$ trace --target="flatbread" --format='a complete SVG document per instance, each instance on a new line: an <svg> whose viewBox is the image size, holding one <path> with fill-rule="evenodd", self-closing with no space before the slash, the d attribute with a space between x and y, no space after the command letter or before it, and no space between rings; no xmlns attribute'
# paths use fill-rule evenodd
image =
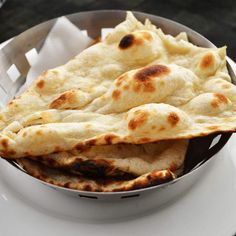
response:
<svg viewBox="0 0 236 236"><path fill-rule="evenodd" d="M155 171L152 172L131 180L126 180L104 179L96 179L87 178L83 176L69 174L58 170L52 169L38 162L22 158L16 161L31 175L39 179L48 183L62 187L79 190L85 191L102 192L107 192L128 191L143 188L149 187L168 182L175 179L175 175L169 170Z"/></svg>
<svg viewBox="0 0 236 236"><path fill-rule="evenodd" d="M150 143L137 145L131 144L124 144L108 145L85 147L85 149L80 151L76 150L68 152L60 152L38 157L29 157L32 159L39 161L47 166L54 168L63 169L73 173L93 176L97 177L112 176L122 176L125 174L131 174L135 176L139 176L156 170L163 170L168 169L173 172L179 169L183 165L188 144L188 140L181 140L175 141L162 141L155 143Z"/></svg>
<svg viewBox="0 0 236 236"><path fill-rule="evenodd" d="M122 143L138 144L166 140L186 139L210 134L216 132L228 132L236 130L236 88L231 82L226 66L226 48L203 48L195 46L186 40L186 34L181 34L176 37L164 34L147 20L143 25L129 12L126 20L115 28L103 41L86 49L71 61L64 65L44 72L26 92L8 104L0 113L0 155L6 158L19 158L29 156L38 156L50 154L55 152L68 151L87 145L100 145Z"/></svg>

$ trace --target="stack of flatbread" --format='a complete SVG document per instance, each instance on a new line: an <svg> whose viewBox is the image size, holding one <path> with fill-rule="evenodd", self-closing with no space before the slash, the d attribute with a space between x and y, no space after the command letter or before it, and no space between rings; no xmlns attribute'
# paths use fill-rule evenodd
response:
<svg viewBox="0 0 236 236"><path fill-rule="evenodd" d="M147 19L143 25L128 11L126 20L114 28L112 32L102 41L86 49L65 65L46 71L38 77L29 89L20 96L11 101L7 105L0 113L0 155L7 159L13 159L31 175L49 183L69 188L90 191L101 191L105 192L131 190L151 186L172 180L181 173L188 144L188 139L206 135L217 132L228 132L236 130L236 88L232 83L226 67L226 47L218 48L204 48L193 45L188 41L186 33L181 33L175 37L165 34Z"/></svg>

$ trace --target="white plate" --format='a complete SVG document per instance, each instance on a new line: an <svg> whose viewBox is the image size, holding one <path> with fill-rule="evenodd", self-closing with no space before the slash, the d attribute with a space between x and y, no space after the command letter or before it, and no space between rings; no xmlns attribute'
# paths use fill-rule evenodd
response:
<svg viewBox="0 0 236 236"><path fill-rule="evenodd" d="M125 218L118 220L103 220L105 214L116 216L116 212L121 212L121 210L128 207L133 208L141 208L145 201L137 203L131 199L116 203L102 202L98 202L91 200L85 200L67 196L48 188L28 177L13 167L3 160L0 160L0 235L9 236L15 235L20 236L38 236L47 235L51 236L80 235L134 235L159 235L170 236L180 235L203 236L216 235L223 236L234 235L236 232L236 163L236 135L234 135L223 149L209 162L207 172L192 188L181 197L174 202L146 213L137 215L131 218Z"/></svg>

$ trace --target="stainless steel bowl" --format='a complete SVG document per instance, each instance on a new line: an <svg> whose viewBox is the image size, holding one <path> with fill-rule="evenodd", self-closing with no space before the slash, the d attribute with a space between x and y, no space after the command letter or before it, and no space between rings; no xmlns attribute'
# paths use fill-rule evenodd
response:
<svg viewBox="0 0 236 236"><path fill-rule="evenodd" d="M180 177L168 183L143 189L123 192L106 193L88 192L68 189L43 182L31 176L35 181L39 181L46 185L64 193L75 196L79 198L84 198L98 200L115 201L120 200L131 199L136 200L141 197L145 201L145 209L150 209L177 197L192 185L203 173L207 167L207 162L224 146L230 137L231 133L225 134L215 134L205 137L192 139L188 148L184 170L184 174ZM25 55L26 53L34 48L39 51L46 37L56 20L54 19L38 25L24 32L16 37L0 51L0 87L3 91L3 95L0 100L5 102L13 97L24 82L30 66ZM118 10L104 10L100 11L91 11L72 14L67 16L71 21L81 29L86 29L89 36L95 38L100 35L102 28L109 28L113 27L125 19L126 12ZM147 17L157 26L163 29L165 33L170 34L174 36L183 31L187 33L191 42L199 46L212 48L215 47L212 43L201 35L187 27L181 24L164 18L139 12L133 12L136 17L143 22ZM8 76L7 71L13 64L18 68L20 75L15 82ZM233 82L235 83L233 68L230 65L233 61L229 61L228 66ZM7 161L21 171L24 171L13 161ZM217 137L218 139L213 146L211 146L212 142Z"/></svg>

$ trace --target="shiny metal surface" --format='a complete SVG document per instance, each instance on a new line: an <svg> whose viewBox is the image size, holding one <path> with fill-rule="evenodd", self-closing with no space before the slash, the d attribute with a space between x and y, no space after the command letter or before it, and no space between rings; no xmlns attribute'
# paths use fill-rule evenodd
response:
<svg viewBox="0 0 236 236"><path fill-rule="evenodd" d="M221 134L221 140L218 145L209 150L200 158L199 163L195 163L184 175L169 183L143 189L133 191L110 193L97 193L72 190L48 184L34 178L35 180L55 189L80 198L86 198L94 200L102 200L111 201L115 200L136 199L142 196L142 197L147 199L146 207L151 208L154 206L160 205L176 197L182 193L194 183L200 175L201 176L207 167L208 159L221 149L228 140L231 134ZM34 48L39 51L46 37L56 20L54 19L38 25L24 32L15 38L0 51L0 90L2 87L3 95L0 102L4 103L11 98L12 98L24 82L30 66L25 55L29 51ZM85 29L88 31L88 35L94 38L100 35L101 28L108 28L113 27L125 19L126 11L108 10L96 11L76 13L67 16L71 21L81 29ZM142 21L148 18L152 21L152 23L162 28L164 32L172 35L176 35L183 31L187 32L190 41L197 45L205 47L214 47L214 45L208 40L196 32L180 24L164 18L148 14L138 12L134 12L135 16ZM19 77L16 81L12 81L6 71L14 64L20 73ZM234 83L235 82L235 78L233 69L230 66L231 61L229 61L229 70ZM211 138L209 146L211 142L214 137ZM13 165L15 163L8 161Z"/></svg>

